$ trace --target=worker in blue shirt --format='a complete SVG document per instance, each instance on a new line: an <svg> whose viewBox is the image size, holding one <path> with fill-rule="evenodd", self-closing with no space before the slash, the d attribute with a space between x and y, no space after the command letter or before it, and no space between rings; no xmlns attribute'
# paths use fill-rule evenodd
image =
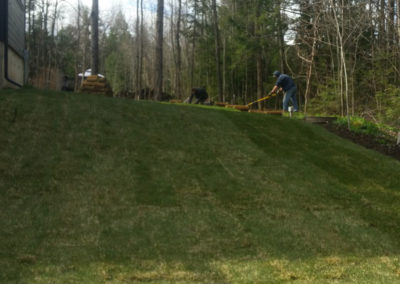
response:
<svg viewBox="0 0 400 284"><path fill-rule="evenodd" d="M274 87L268 95L270 95L281 90L285 91L284 92L283 105L283 109L284 111L288 111L288 109L289 101L291 101L293 105L294 111L297 112L298 110L298 106L296 96L296 86L293 79L289 76L285 74L282 74L278 71L274 71L273 74L276 79L277 77L277 80Z"/></svg>

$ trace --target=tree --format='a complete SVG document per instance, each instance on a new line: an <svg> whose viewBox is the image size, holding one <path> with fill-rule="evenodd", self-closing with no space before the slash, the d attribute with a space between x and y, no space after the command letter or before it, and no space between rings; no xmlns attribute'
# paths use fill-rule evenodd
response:
<svg viewBox="0 0 400 284"><path fill-rule="evenodd" d="M156 100L160 100L162 95L163 85L163 29L164 7L164 0L158 0L157 9L156 33L156 40L155 61L155 65L154 72L155 76L154 87L154 94Z"/></svg>
<svg viewBox="0 0 400 284"><path fill-rule="evenodd" d="M143 76L143 69L144 47L144 28L143 17L144 19L143 12L143 0L137 0L137 6L136 33L136 86L135 97L138 101L140 98L140 93L142 92ZM139 6L140 8L140 15L139 12Z"/></svg>
<svg viewBox="0 0 400 284"><path fill-rule="evenodd" d="M345 56L344 43L343 27L344 23L343 24L344 16L344 1L342 0L341 6L338 6L338 11L340 11L342 15L338 15L336 10L336 6L333 2L333 0L330 0L333 12L335 26L336 28L338 41L339 43L338 47L340 55L340 68L342 76L340 76L340 80L344 80L344 88L346 103L346 114L348 123L348 127L350 130L349 107L349 91L348 82L347 65ZM339 16L342 21L343 22L339 23ZM341 90L342 93L342 87Z"/></svg>
<svg viewBox="0 0 400 284"><path fill-rule="evenodd" d="M99 72L99 30L98 26L99 20L99 9L98 0L93 0L92 5L91 22L92 40L91 45L92 59L91 63L92 65L91 67L92 75L97 75Z"/></svg>
<svg viewBox="0 0 400 284"><path fill-rule="evenodd" d="M140 2L141 1L137 0L136 4L137 6L136 17L137 15L136 22L136 92L135 90L136 99L139 99L140 97L139 95L141 91L141 72L140 68L141 54L141 48L140 39L142 35L141 36L140 27L140 17L139 12Z"/></svg>
<svg viewBox="0 0 400 284"><path fill-rule="evenodd" d="M109 30L105 34L103 50L104 55L104 59L105 74L111 86L115 96L125 96L127 92L134 90L133 87L135 80L134 74L136 70L133 65L135 52L132 48L132 44L134 41L133 37L129 32L129 26L122 11L118 11L109 24ZM129 62L128 57L133 60Z"/></svg>
<svg viewBox="0 0 400 284"><path fill-rule="evenodd" d="M212 8L213 22L215 37L215 55L216 65L217 75L216 73L217 78L218 94L219 101L224 101L222 83L221 59L221 52L220 35L218 23L218 16L216 0L212 0Z"/></svg>
<svg viewBox="0 0 400 284"><path fill-rule="evenodd" d="M81 2L82 1L78 0L77 7L77 17L76 21L77 25L77 35L76 44L77 50L80 50L81 38ZM79 70L79 57L75 55L75 73L74 80L75 78L74 87L74 91L77 91L79 87L79 76L78 78Z"/></svg>
<svg viewBox="0 0 400 284"><path fill-rule="evenodd" d="M176 27L176 33L175 37L176 45L176 83L175 81L176 89L176 94L178 98L181 98L182 96L181 74L182 63L181 52L180 36L181 32L181 25L182 5L182 0L178 0L178 11Z"/></svg>

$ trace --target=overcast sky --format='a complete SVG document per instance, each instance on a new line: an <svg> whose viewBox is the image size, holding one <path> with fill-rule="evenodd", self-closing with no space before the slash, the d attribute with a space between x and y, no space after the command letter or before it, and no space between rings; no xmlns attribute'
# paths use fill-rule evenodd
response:
<svg viewBox="0 0 400 284"><path fill-rule="evenodd" d="M136 18L136 6L137 0L99 0L100 17L107 19L112 14L119 10L121 10L124 14L128 23L132 24ZM64 7L63 11L64 23L70 23L74 22L75 14L73 11L77 6L78 0L65 0L63 6ZM143 0L145 18L150 21L153 15L155 14L157 6L157 0ZM80 2L91 9L92 4L92 0L82 0Z"/></svg>
<svg viewBox="0 0 400 284"><path fill-rule="evenodd" d="M113 10L113 8L120 7L121 7L123 11L127 14L135 14L136 12L136 5L137 1L135 0L99 0L99 6L100 12L108 12ZM157 4L156 0L144 0L143 3L145 10L151 10L155 11L156 9ZM92 4L92 0L81 0L83 4L84 4L90 8Z"/></svg>

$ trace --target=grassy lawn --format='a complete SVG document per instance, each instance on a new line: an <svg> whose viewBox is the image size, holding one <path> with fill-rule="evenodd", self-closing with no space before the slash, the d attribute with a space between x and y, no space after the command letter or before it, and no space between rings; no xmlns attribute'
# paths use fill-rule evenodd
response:
<svg viewBox="0 0 400 284"><path fill-rule="evenodd" d="M400 162L339 138L320 127L287 118L209 108L107 98L89 95L43 92L32 90L2 90L0 96L0 283L256 283L282 283L292 281L300 283L400 283Z"/></svg>

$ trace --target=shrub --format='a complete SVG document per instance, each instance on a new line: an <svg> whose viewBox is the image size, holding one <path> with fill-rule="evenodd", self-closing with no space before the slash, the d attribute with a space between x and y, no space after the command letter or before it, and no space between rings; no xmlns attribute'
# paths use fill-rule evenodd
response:
<svg viewBox="0 0 400 284"><path fill-rule="evenodd" d="M378 125L368 121L363 118L359 117L351 117L350 120L350 130L355 132L357 133L361 133L371 135L378 136L381 134L380 129ZM335 124L340 126L343 127L347 127L347 118L345 117L340 117L336 120Z"/></svg>

